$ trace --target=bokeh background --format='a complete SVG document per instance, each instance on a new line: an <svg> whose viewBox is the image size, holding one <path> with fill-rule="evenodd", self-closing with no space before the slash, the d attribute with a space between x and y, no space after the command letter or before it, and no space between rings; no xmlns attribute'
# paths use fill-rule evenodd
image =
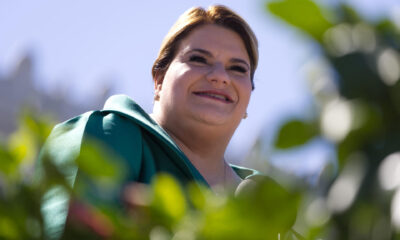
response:
<svg viewBox="0 0 400 240"><path fill-rule="evenodd" d="M304 35L289 27L266 11L265 1L226 0L222 1L195 0L147 1L68 1L48 1L44 0L30 1L10 1L0 0L0 133L4 138L15 129L20 109L27 106L32 107L39 112L53 115L55 121L62 121L89 110L100 109L106 98L113 94L127 94L140 104L147 112L152 112L153 86L150 70L163 37L180 14L191 6L201 6L206 7L212 4L225 4L245 18L253 28L259 40L260 62L255 77L256 88L252 95L248 111L249 117L241 123L230 144L226 156L228 161L258 168L262 171L266 170L270 164L285 171L303 177L313 184L326 164L337 166L333 147L329 142L319 139L313 140L304 147L288 151L276 151L271 146L282 122L292 117L313 115L313 98L307 79L307 70L314 65L320 54L320 49ZM364 17L371 20L387 17L396 23L400 22L400 4L395 0L350 0L341 2L351 5ZM341 1L317 1L328 6ZM257 157L252 156L255 149L258 149Z"/></svg>
<svg viewBox="0 0 400 240"><path fill-rule="evenodd" d="M88 176L88 182L80 181L72 189L62 170L67 166L42 153L43 162L36 171L43 170L39 181L31 178L39 150L55 122L63 121L87 110L100 109L108 96L119 93L127 94L141 104L146 111L151 112L153 93L150 69L163 37L180 13L194 5L207 6L216 2L204 1L150 1L146 2L118 1L53 2L47 1L0 1L0 239L44 239L46 232L41 204L54 189L74 196L69 213L71 219L65 231L66 239L100 239L148 239L271 239L284 231L293 237L284 239L314 239L391 240L400 239L400 8L398 0L379 0L320 1L304 0L249 1L220 1L247 19L260 40L260 64L255 76L256 87L248 110L249 118L243 121L231 142L226 155L228 161L255 168L277 181L279 185L267 177L235 196L211 194L205 189L186 188L194 209L186 207L183 193L171 177L161 176L151 187L133 186L131 194L122 197L134 211L127 213L108 201L119 182L123 168L107 158L107 154L89 144L82 153L84 161L77 160L71 164ZM95 200L88 202L85 194L94 187L99 190Z"/></svg>

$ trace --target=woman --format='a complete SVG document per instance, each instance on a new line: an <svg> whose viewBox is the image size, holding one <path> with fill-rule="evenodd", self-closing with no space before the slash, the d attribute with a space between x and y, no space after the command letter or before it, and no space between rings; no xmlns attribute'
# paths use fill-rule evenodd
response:
<svg viewBox="0 0 400 240"><path fill-rule="evenodd" d="M192 8L185 12L170 30L163 42L158 56L152 68L152 73L155 84L154 108L150 118L132 99L122 95L113 96L106 103L103 110L86 113L55 127L44 149L42 158L52 159L60 172L73 184L79 180L78 168L75 164L75 159L84 152L90 139L96 139L127 166L127 173L121 186L134 182L149 183L157 172L166 172L171 174L184 184L192 180L215 189L218 185L224 188L238 185L241 180L257 173L253 170L228 165L224 158L224 153L229 141L241 120L247 116L246 110L254 84L253 79L258 59L257 41L255 35L245 21L235 13L223 6L213 6L206 10L199 8ZM53 238L57 238L62 231L68 207L68 196L60 194L61 189L54 189L46 196L42 209L48 234Z"/></svg>
<svg viewBox="0 0 400 240"><path fill-rule="evenodd" d="M246 117L246 110L253 85L252 80L258 59L257 42L255 36L243 19L224 7L212 7L207 11L197 8L186 11L172 28L163 43L158 57L154 64L152 73L155 84L155 102L152 117L171 137L205 179L210 186L231 184L235 185L241 180L224 160L224 153L229 141L241 120Z"/></svg>

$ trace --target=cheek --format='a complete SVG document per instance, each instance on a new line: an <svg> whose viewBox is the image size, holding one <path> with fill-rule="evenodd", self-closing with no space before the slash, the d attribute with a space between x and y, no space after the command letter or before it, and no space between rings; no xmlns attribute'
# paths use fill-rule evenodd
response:
<svg viewBox="0 0 400 240"><path fill-rule="evenodd" d="M243 98L243 107L244 111L247 111L247 108L250 100L251 94L251 92L246 92L246 93Z"/></svg>
<svg viewBox="0 0 400 240"><path fill-rule="evenodd" d="M251 95L252 89L251 81L249 79L248 81L244 80L245 81L240 81L238 84L238 86L240 97L244 103L248 104L249 100Z"/></svg>
<svg viewBox="0 0 400 240"><path fill-rule="evenodd" d="M185 94L186 94L188 87L190 83L190 72L188 68L183 64L172 64L166 73L164 78L163 85L162 94L170 100L172 100L176 98L180 98Z"/></svg>

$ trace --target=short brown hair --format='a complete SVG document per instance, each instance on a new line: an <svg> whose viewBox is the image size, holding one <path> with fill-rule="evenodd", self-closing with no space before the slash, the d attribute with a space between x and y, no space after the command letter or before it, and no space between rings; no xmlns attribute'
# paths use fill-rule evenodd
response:
<svg viewBox="0 0 400 240"><path fill-rule="evenodd" d="M237 14L225 6L218 5L214 6L211 6L206 10L200 7L194 7L189 9L183 13L172 27L162 42L158 56L153 65L152 72L153 79L156 79L157 74L163 76L166 72L176 53L180 41L190 33L194 28L207 24L215 24L231 30L237 33L243 41L250 59L250 73L252 88L254 90L254 73L258 63L258 43L254 33L244 19L243 19Z"/></svg>

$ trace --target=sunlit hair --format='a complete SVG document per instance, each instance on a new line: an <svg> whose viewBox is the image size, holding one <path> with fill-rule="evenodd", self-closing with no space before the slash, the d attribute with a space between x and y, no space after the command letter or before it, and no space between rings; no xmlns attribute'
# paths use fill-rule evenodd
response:
<svg viewBox="0 0 400 240"><path fill-rule="evenodd" d="M225 6L218 5L216 6L210 6L206 11L204 8L198 7L191 8L182 14L177 21L172 27L164 39L161 46L158 56L153 65L152 72L153 79L156 79L156 76L164 76L170 64L174 58L180 42L185 37L193 30L197 27L208 24L213 24L221 26L231 30L237 33L243 41L250 59L250 74L252 86L254 90L254 79L253 81L254 74L258 61L258 43L254 33L244 19L243 19L237 14Z"/></svg>

